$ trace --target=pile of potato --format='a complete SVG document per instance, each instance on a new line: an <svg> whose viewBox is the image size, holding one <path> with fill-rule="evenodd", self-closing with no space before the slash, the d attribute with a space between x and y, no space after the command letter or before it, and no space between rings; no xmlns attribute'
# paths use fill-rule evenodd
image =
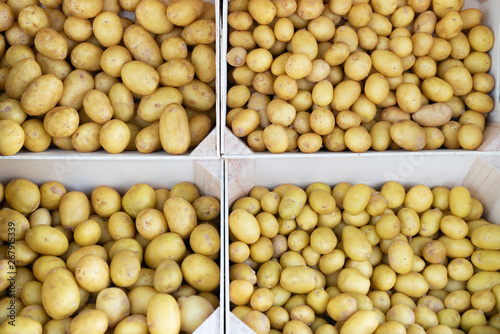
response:
<svg viewBox="0 0 500 334"><path fill-rule="evenodd" d="M220 280L219 256L220 248L219 222L220 204L216 197L201 196L195 185L187 182L178 183L170 189L163 188L155 189L146 184L137 184L129 188L123 196L114 189L105 185L94 188L89 196L77 190L67 191L60 182L50 181L39 186L26 179L14 179L4 187L0 185L0 203L5 198L4 206L0 211L0 333L40 334L44 333L145 334L192 333L219 305L218 292Z"/></svg>
<svg viewBox="0 0 500 334"><path fill-rule="evenodd" d="M324 147L330 151L348 150L359 153L369 150L383 151L388 149L429 150L440 148L475 150L482 144L485 119L495 105L489 94L495 86L495 78L489 74L491 59L488 53L494 44L494 36L491 29L481 24L482 12L477 9L462 10L465 0L231 0L228 5L228 51L226 57L229 68L226 123L235 135L244 139L253 151L277 153L296 151L312 153Z"/></svg>
<svg viewBox="0 0 500 334"><path fill-rule="evenodd" d="M312 183L305 190L292 184L280 185L271 190L261 186L253 187L248 196L237 199L232 206L229 218L230 240L228 251L230 262L229 296L232 313L257 333L375 334L496 334L500 333L500 227L482 218L483 206L464 186L458 186L451 189L439 186L431 189L422 184L406 189L398 182L388 181L378 191L364 184L339 183L332 188L324 183Z"/></svg>
<svg viewBox="0 0 500 334"><path fill-rule="evenodd" d="M163 149L170 154L182 154L198 145L215 125L215 81L216 75L215 30L215 6L200 0L173 0L169 1L143 0L20 0L9 0L0 3L0 155L13 155L24 147L31 152L41 152L51 147L82 152L93 152L101 149L114 154L127 150L136 150L142 153L148 153Z"/></svg>

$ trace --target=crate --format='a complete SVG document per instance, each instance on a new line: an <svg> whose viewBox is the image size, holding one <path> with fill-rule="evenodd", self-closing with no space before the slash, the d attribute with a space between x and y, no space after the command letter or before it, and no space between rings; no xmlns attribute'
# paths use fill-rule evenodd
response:
<svg viewBox="0 0 500 334"><path fill-rule="evenodd" d="M178 157L196 159L218 159L220 156L220 124L218 120L220 119L220 110L219 95L220 87L219 82L220 78L217 76L215 87L216 102L214 106L215 110L215 117L216 123L214 127L204 139L203 141L194 148L189 150L184 154L178 156ZM45 152L31 152L23 147L14 157L25 158L36 157L43 158L55 159L59 157L69 157L70 159L75 156L83 155L91 157L91 159L100 159L102 155L113 155L108 153L102 148L96 152L82 153L75 151L67 151L54 147L49 147ZM220 64L219 59L220 41L217 37L221 35L220 14L220 9L221 5L219 0L203 0L207 3L214 4L216 17L215 16L216 32L215 44L216 56L216 73L220 73ZM126 159L138 159L143 158L148 159L149 155L154 158L175 158L176 157L166 153L162 148L155 152L147 154L143 154L137 151L124 151L116 156ZM128 18L134 21L135 17L134 13L122 10L119 16ZM0 159L4 158L0 154Z"/></svg>
<svg viewBox="0 0 500 334"><path fill-rule="evenodd" d="M39 185L49 181L57 181L63 184L68 191L81 191L89 195L94 188L100 185L106 185L112 187L123 195L132 185L139 183L145 183L155 188L170 188L177 183L187 181L195 184L202 195L214 196L221 201L221 210L220 219L221 223L220 234L223 239L224 231L222 222L224 206L222 180L222 162L218 160L202 160L182 159L178 158L174 160L156 159L134 159L112 160L106 159L106 155L86 155L82 158L77 156L69 156L53 158L47 157L40 159L32 158L28 160L22 159L5 159L0 162L0 181L5 185L12 179L23 177ZM225 288L222 274L219 292L220 306L194 333L212 334L223 333L222 327L224 311L222 311ZM221 273L224 272L223 250L221 248L220 263Z"/></svg>
<svg viewBox="0 0 500 334"><path fill-rule="evenodd" d="M493 155L483 158L477 158L471 155L453 155L445 156L423 155L399 156L391 155L383 156L359 156L340 154L334 157L316 156L306 159L279 157L264 159L257 155L240 159L225 159L224 181L226 185L225 200L225 221L228 221L230 209L235 200L247 195L254 186L264 186L271 189L278 185L290 183L304 188L314 182L324 182L331 186L341 182L347 182L352 184L363 183L379 189L386 181L396 181L408 188L421 183L429 187L442 186L451 187L463 185L469 189L472 196L480 200L484 206L483 217L495 224L500 224L500 155ZM226 299L225 304L226 315L225 326L226 333L236 333L247 334L254 333L247 326L231 313L229 298L229 269L225 274ZM229 233L225 234L224 247L229 247ZM229 259L226 251L225 258L225 267L229 268Z"/></svg>
<svg viewBox="0 0 500 334"><path fill-rule="evenodd" d="M498 40L500 23L500 18L496 14L500 9L500 2L493 0L465 0L465 4L464 9L471 8L477 8L481 10L483 14L482 24L488 26L494 33L496 38L495 43L489 54L491 56L492 64L491 69L489 73L495 77L496 85L494 89L490 94L494 101L495 105L493 111L489 113L485 130L483 134L483 143L475 152L500 151L500 98L499 81L500 45ZM228 66L225 58L228 48L228 26L227 22L228 10L228 5L226 1L222 1L222 33L220 55L220 67L222 75L220 85L220 113L221 117L220 122L221 154L230 157L241 155L259 155L269 156L274 154L267 151L263 152L253 152L248 146L244 140L235 136L226 124L226 116L227 112L226 97L229 86L228 81L224 79L223 75L228 72ZM465 151L462 149L457 150L443 149L428 152L436 152L433 154L442 154L448 152L458 153ZM334 155L334 152L330 152L322 148L319 152L307 155ZM408 152L403 150L397 150L395 151L386 151L396 155ZM378 153L372 150L368 150L364 155L378 155ZM279 155L292 155L297 154L285 152Z"/></svg>

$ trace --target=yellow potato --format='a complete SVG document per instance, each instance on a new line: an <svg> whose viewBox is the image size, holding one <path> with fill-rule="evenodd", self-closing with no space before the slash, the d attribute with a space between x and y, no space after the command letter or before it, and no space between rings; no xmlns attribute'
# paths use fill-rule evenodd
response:
<svg viewBox="0 0 500 334"><path fill-rule="evenodd" d="M179 307L175 299L171 295L163 293L158 293L152 296L148 304L147 311L147 320L149 332L153 334L166 333L179 333L181 326L181 317ZM169 313L164 313L166 311Z"/></svg>
<svg viewBox="0 0 500 334"><path fill-rule="evenodd" d="M20 151L23 146L26 137L22 127L13 120L0 120L0 153L3 155L13 155Z"/></svg>
<svg viewBox="0 0 500 334"><path fill-rule="evenodd" d="M78 309L80 295L77 284L72 274L68 269L58 268L47 275L42 287L42 292L43 306L48 315L52 318L57 319L62 319L70 315Z"/></svg>
<svg viewBox="0 0 500 334"><path fill-rule="evenodd" d="M289 291L293 293L308 293L313 290L316 286L316 275L313 269L303 266L292 266L284 269L281 273L280 283L282 287Z"/></svg>
<svg viewBox="0 0 500 334"><path fill-rule="evenodd" d="M480 226L474 230L471 236L471 240L474 245L475 246L480 248L494 250L499 249L498 245L498 241L500 236L500 229L498 225L492 224L485 224L487 225Z"/></svg>
<svg viewBox="0 0 500 334"><path fill-rule="evenodd" d="M247 212L242 209L237 209L230 214L229 219L229 227L232 234L238 239L248 244L252 244L257 241L260 235L260 228L258 222L253 215Z"/></svg>
<svg viewBox="0 0 500 334"><path fill-rule="evenodd" d="M438 37L443 38L448 40L453 38L457 36L461 32L463 25L463 21L458 11L450 10L452 11L447 11L445 15L439 20L436 25L435 32Z"/></svg>
<svg viewBox="0 0 500 334"><path fill-rule="evenodd" d="M397 55L390 51L386 50L376 50L371 54L371 58L373 63L373 67L379 72L383 75L389 77L397 77L403 73L403 69L401 59Z"/></svg>
<svg viewBox="0 0 500 334"><path fill-rule="evenodd" d="M372 251L372 247L367 238L365 234L357 228L352 226L345 226L342 232L342 239L344 250L347 256L352 259L359 262L367 260L370 256Z"/></svg>
<svg viewBox="0 0 500 334"><path fill-rule="evenodd" d="M165 108L161 114L159 128L160 139L162 146L167 153L172 154L182 154L186 152L191 143L191 138L189 130L189 125L186 111L181 105L173 103L165 107Z"/></svg>
<svg viewBox="0 0 500 334"><path fill-rule="evenodd" d="M441 126L445 124L450 121L453 115L453 111L451 107L444 103L435 103L427 105L421 106L416 112L412 114L412 119L417 123L422 126L428 127L433 126Z"/></svg>
<svg viewBox="0 0 500 334"><path fill-rule="evenodd" d="M182 263L181 267L184 279L192 286L196 289L202 291L206 291L206 292L215 290L220 285L220 269L216 262L204 255L198 254L191 254L186 257Z"/></svg>
<svg viewBox="0 0 500 334"><path fill-rule="evenodd" d="M33 227L26 233L25 238L27 243L30 248L38 253L46 255L53 255L57 256L65 253L68 247L68 241L62 232L50 226L44 225L40 225Z"/></svg>
<svg viewBox="0 0 500 334"><path fill-rule="evenodd" d="M404 149L412 151L417 151L423 149L426 143L426 138L424 129L417 124L417 123L410 120L401 120L393 123L390 129L390 134L393 141L399 146Z"/></svg>
<svg viewBox="0 0 500 334"><path fill-rule="evenodd" d="M340 331L341 334L348 333L356 332L362 334L367 333L371 333L375 331L379 324L377 313L375 311L367 310L360 310L353 314L350 318L346 320Z"/></svg>

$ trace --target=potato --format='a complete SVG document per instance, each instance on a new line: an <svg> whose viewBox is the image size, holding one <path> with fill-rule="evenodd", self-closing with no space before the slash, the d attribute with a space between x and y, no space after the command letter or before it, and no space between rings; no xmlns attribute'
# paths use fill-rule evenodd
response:
<svg viewBox="0 0 500 334"><path fill-rule="evenodd" d="M160 139L163 149L170 154L182 154L186 152L191 143L191 139L188 120L186 112L182 106L178 104L172 103L165 107L160 117L159 129Z"/></svg>
<svg viewBox="0 0 500 334"><path fill-rule="evenodd" d="M500 229L497 225L493 224L485 224L487 225L480 226L474 230L471 236L471 240L473 245L480 248L493 250L498 249L498 240L500 236Z"/></svg>
<svg viewBox="0 0 500 334"><path fill-rule="evenodd" d="M372 247L368 241L365 234L357 228L352 226L345 226L342 232L342 238L344 250L347 256L352 259L359 262L367 260L370 256L372 251ZM356 242L352 241L354 240L359 240Z"/></svg>
<svg viewBox="0 0 500 334"><path fill-rule="evenodd" d="M29 247L36 252L41 254L48 255L52 255L56 256L61 255L67 251L68 245L68 241L62 232L50 226L44 225L39 225L31 228L25 235L25 239ZM51 245L51 247L47 246Z"/></svg>
<svg viewBox="0 0 500 334"><path fill-rule="evenodd" d="M402 240L396 240L390 244L388 255L390 267L398 274L406 274L410 272L412 268L413 262L413 251L410 245Z"/></svg>
<svg viewBox="0 0 500 334"><path fill-rule="evenodd" d="M136 218L139 212L147 208L154 208L156 199L154 190L150 185L138 183L128 189L124 196L122 198L122 207L132 218Z"/></svg>
<svg viewBox="0 0 500 334"><path fill-rule="evenodd" d="M433 126L441 126L445 124L450 121L453 115L453 111L450 106L444 103L435 103L427 105L421 106L416 112L412 114L412 120L422 126L428 127Z"/></svg>
<svg viewBox="0 0 500 334"><path fill-rule="evenodd" d="M71 320L70 327L70 331L73 333L83 333L85 328L92 326L97 331L101 332L105 332L108 327L108 319L106 313L100 310L94 309L81 311L76 317Z"/></svg>
<svg viewBox="0 0 500 334"><path fill-rule="evenodd" d="M457 36L461 31L463 26L463 22L462 18L458 12L459 11L450 10L437 22L435 30L437 36L448 40L453 38Z"/></svg>
<svg viewBox="0 0 500 334"><path fill-rule="evenodd" d="M360 310L353 314L350 318L346 320L339 333L350 333L354 331L358 333L371 333L375 331L379 324L378 319L377 313L373 311L369 310Z"/></svg>
<svg viewBox="0 0 500 334"><path fill-rule="evenodd" d="M201 112L210 110L214 106L215 102L215 94L211 87L206 84L194 78L190 83L179 88L183 97L183 104L187 107L196 111Z"/></svg>
<svg viewBox="0 0 500 334"><path fill-rule="evenodd" d="M40 67L36 61L32 58L26 58L19 61L13 66L8 75L5 84L5 88L6 92L10 98L16 99L20 99L24 92L35 79L42 76L42 72Z"/></svg>
<svg viewBox="0 0 500 334"><path fill-rule="evenodd" d="M204 298L199 296L179 297L178 302L180 312L181 320L181 330L185 332L190 333L194 332L210 315L214 310L213 306Z"/></svg>
<svg viewBox="0 0 500 334"><path fill-rule="evenodd" d="M71 64L77 69L81 69L89 71L97 71L101 70L100 61L103 51L100 47L88 42L83 42L74 47L70 54L71 60Z"/></svg>
<svg viewBox="0 0 500 334"><path fill-rule="evenodd" d="M42 326L40 322L30 317L24 316L15 316L15 326L13 326L11 320L7 320L3 321L0 327L3 333L10 334L14 334L22 332L32 334L38 334L42 333Z"/></svg>
<svg viewBox="0 0 500 334"><path fill-rule="evenodd" d="M102 147L109 153L114 154L120 153L126 148L129 143L131 137L131 133L129 128L126 123L118 119L113 119L108 121L102 126L100 130L99 141Z"/></svg>
<svg viewBox="0 0 500 334"><path fill-rule="evenodd" d="M371 58L373 63L373 67L379 72L383 75L389 77L397 77L403 73L403 69L401 59L397 55L390 51L386 50L376 50L371 54Z"/></svg>
<svg viewBox="0 0 500 334"><path fill-rule="evenodd" d="M215 255L220 249L220 237L218 232L216 228L209 224L200 224L193 230L190 236L190 244L193 250L197 253L202 254L208 256Z"/></svg>
<svg viewBox="0 0 500 334"><path fill-rule="evenodd" d="M215 22L210 20L204 19L198 19L184 28L181 34L181 36L188 45L209 44L215 42Z"/></svg>
<svg viewBox="0 0 500 334"><path fill-rule="evenodd" d="M68 44L66 40L55 30L51 28L47 27L42 29L41 29L36 33L34 41L37 51L41 54L53 60L64 60L68 55Z"/></svg>
<svg viewBox="0 0 500 334"><path fill-rule="evenodd" d="M284 193L280 202L279 207L279 214L281 218L286 219L294 219L299 215L303 208L305 204L307 199L307 195L301 188L297 187L293 187Z"/></svg>
<svg viewBox="0 0 500 334"><path fill-rule="evenodd" d="M401 120L393 123L390 129L390 134L393 141L399 146L404 149L412 151L417 151L423 149L426 143L426 139L425 132L417 123L409 120Z"/></svg>
<svg viewBox="0 0 500 334"><path fill-rule="evenodd" d="M186 251L186 247L183 242L181 237L175 233L167 232L159 235L150 242L146 249L144 256L145 261L148 267L155 269L163 259L171 259L177 262L184 258Z"/></svg>
<svg viewBox="0 0 500 334"><path fill-rule="evenodd" d="M83 246L92 245L97 243L101 237L101 229L98 223L92 220L87 220L77 225L73 234L74 240L79 246Z"/></svg>
<svg viewBox="0 0 500 334"><path fill-rule="evenodd" d="M293 293L308 293L313 290L316 286L316 274L313 269L303 266L294 266L285 268L281 273L280 283L282 287L289 291Z"/></svg>
<svg viewBox="0 0 500 334"><path fill-rule="evenodd" d="M204 255L198 254L191 254L186 257L182 263L181 267L184 278L189 284L198 290L203 291L212 291L218 287L220 282L220 270L218 265L212 260Z"/></svg>
<svg viewBox="0 0 500 334"><path fill-rule="evenodd" d="M163 208L163 212L166 218L168 227L169 227L170 231L174 232L178 234L184 239L188 238L191 233L197 225L196 214L195 210L192 206L188 201L181 197L170 197L165 203Z"/></svg>
<svg viewBox="0 0 500 334"><path fill-rule="evenodd" d="M143 62L134 60L124 64L121 71L121 75L124 85L134 93L141 95L149 95L155 92L159 82L160 78L158 72L155 71L154 68ZM141 73L141 76L138 78L136 77L136 73Z"/></svg>
<svg viewBox="0 0 500 334"><path fill-rule="evenodd" d="M43 283L42 290L43 307L50 317L56 319L62 319L72 314L76 311L79 305L79 301L80 295L77 284L72 274L68 269L58 268L49 273ZM62 305L65 307L57 307Z"/></svg>
<svg viewBox="0 0 500 334"><path fill-rule="evenodd" d="M396 91L396 96L397 102L401 109L406 112L410 113L414 113L420 109L421 105L421 95L420 90L418 86L412 83L404 83L399 85Z"/></svg>
<svg viewBox="0 0 500 334"><path fill-rule="evenodd" d="M64 106L71 107L76 110L81 109L83 105L83 101L85 94L89 91L94 88L94 80L92 76L87 71L83 70L74 70L67 75L63 82L63 93L59 101L59 105Z"/></svg>

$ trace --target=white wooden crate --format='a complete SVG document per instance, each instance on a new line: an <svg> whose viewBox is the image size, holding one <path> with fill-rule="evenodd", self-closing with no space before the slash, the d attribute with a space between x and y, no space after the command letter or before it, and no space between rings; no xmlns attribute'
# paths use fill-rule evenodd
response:
<svg viewBox="0 0 500 334"><path fill-rule="evenodd" d="M190 182L196 185L202 195L214 196L221 202L220 229L221 238L224 238L224 231L223 216L224 208L222 164L221 160L195 160L178 157L174 160L156 159L131 159L125 160L105 159L106 155L84 155L84 159L77 156L69 156L62 158L3 159L0 163L0 182L6 185L10 180L21 177L28 179L38 185L51 181L57 181L63 184L68 191L75 190L85 192L88 196L96 186L105 185L112 187L123 195L133 184L144 183L156 188L170 188L180 182ZM223 320L224 314L222 310L224 298L224 282L222 273L224 272L223 250L221 247L220 258L221 277L219 292L220 306L194 333L199 334L223 334Z"/></svg>
<svg viewBox="0 0 500 334"><path fill-rule="evenodd" d="M483 14L482 24L487 26L493 31L496 38L495 43L489 54L491 56L492 64L491 69L489 73L493 75L496 81L496 85L494 89L490 94L494 101L495 105L493 111L489 113L483 138L483 143L476 151L500 151L500 94L499 81L500 45L499 41L500 31L500 16L496 14L500 11L500 2L497 0L465 0L464 9L471 8L477 8L481 10ZM220 46L220 61L221 77L219 94L221 106L220 107L220 127L221 153L228 156L239 155L259 155L270 156L274 154L268 152L253 152L242 139L235 136L226 124L226 118L227 110L226 101L228 86L228 82L227 77L228 67L225 56L228 49L228 26L227 22L228 10L228 1L223 1L221 17L222 19L221 30L222 34ZM453 152L458 153L464 150L437 149L439 150L429 151L437 155L447 152ZM406 154L407 152L403 150L386 151L396 155ZM324 150L315 154L324 155L334 155L334 153ZM368 151L364 155L376 154L376 152ZM282 153L279 155L289 155L294 153Z"/></svg>
<svg viewBox="0 0 500 334"><path fill-rule="evenodd" d="M265 159L260 156L251 156L244 159L226 159L224 175L225 191L225 219L227 223L232 204L240 197L246 196L254 186L263 186L271 189L278 185L289 183L305 188L313 182L324 182L333 187L336 183L347 182L352 184L363 183L379 189L386 181L397 181L407 188L419 184L423 184L429 187L442 186L451 187L463 185L469 189L472 196L480 200L484 206L484 217L493 223L500 224L500 154L492 154L479 159L473 155L450 155L442 156L419 154L400 156L391 155L379 156L366 156L338 154L333 157L322 156L291 158L280 156ZM250 334L254 332L230 312L229 293L229 270L225 271L225 287L226 333ZM229 247L229 233L225 233L224 248ZM229 259L226 251L225 258L225 267L229 269Z"/></svg>

